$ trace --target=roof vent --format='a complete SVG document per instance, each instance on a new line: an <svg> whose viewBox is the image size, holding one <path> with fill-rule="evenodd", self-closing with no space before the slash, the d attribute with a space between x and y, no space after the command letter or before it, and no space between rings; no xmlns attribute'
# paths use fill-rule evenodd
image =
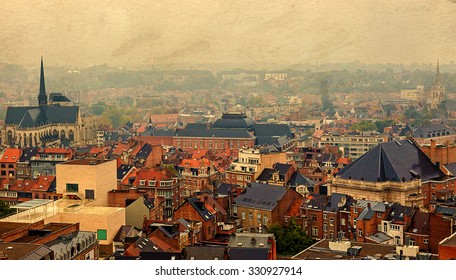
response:
<svg viewBox="0 0 456 280"><path fill-rule="evenodd" d="M397 145L402 146L402 144L398 141L396 141Z"/></svg>

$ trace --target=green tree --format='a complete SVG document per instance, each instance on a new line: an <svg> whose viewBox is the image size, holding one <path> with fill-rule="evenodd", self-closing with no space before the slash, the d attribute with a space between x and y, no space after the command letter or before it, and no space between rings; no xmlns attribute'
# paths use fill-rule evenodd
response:
<svg viewBox="0 0 456 280"><path fill-rule="evenodd" d="M98 116L102 115L105 110L106 106L107 105L103 102L98 102L92 105L91 105L90 109L93 114Z"/></svg>
<svg viewBox="0 0 456 280"><path fill-rule="evenodd" d="M362 121L360 122L355 124L351 126L352 131L353 130L364 131L370 131L377 130L377 127L373 122L369 121Z"/></svg>
<svg viewBox="0 0 456 280"><path fill-rule="evenodd" d="M294 219L291 219L289 224L287 227L283 227L279 224L273 224L268 228L268 232L274 234L276 238L277 246L277 253L284 255L294 255L300 252L313 244L314 240L310 237L306 235L304 231L297 223Z"/></svg>
<svg viewBox="0 0 456 280"><path fill-rule="evenodd" d="M0 218L7 216L14 213L15 212L13 208L12 210L7 203L1 200L0 200Z"/></svg>

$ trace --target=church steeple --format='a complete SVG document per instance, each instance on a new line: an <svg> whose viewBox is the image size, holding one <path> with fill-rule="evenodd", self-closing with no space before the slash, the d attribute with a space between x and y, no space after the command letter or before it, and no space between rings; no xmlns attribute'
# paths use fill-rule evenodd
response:
<svg viewBox="0 0 456 280"><path fill-rule="evenodd" d="M436 73L434 84L434 86L440 86L441 84L440 71L439 64L439 60L437 60Z"/></svg>
<svg viewBox="0 0 456 280"><path fill-rule="evenodd" d="M47 104L47 97L45 88L44 71L43 61L43 57L41 57L41 61L40 80L40 86L38 98L38 102L39 106L46 106Z"/></svg>

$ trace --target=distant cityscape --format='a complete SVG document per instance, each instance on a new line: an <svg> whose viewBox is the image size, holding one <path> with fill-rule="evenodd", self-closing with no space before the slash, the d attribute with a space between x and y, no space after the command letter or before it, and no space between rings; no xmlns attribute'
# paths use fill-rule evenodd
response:
<svg viewBox="0 0 456 280"><path fill-rule="evenodd" d="M47 66L42 57L36 68L28 70L18 65L0 64L0 144L0 260L335 260L342 259L375 260L456 260L456 66L438 60L432 65L365 65L357 63L313 66L294 66L287 70L229 70L225 71L193 70L124 69L101 65L80 69Z"/></svg>

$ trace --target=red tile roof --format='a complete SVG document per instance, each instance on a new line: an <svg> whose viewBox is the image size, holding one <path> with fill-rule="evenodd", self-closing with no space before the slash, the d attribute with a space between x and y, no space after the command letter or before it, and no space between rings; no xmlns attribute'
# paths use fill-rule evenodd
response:
<svg viewBox="0 0 456 280"><path fill-rule="evenodd" d="M10 186L9 190L13 191L30 192L31 192L32 188L36 183L36 180L17 180L13 186Z"/></svg>
<svg viewBox="0 0 456 280"><path fill-rule="evenodd" d="M17 148L7 148L4 153L1 159L0 158L0 162L7 163L15 163L20 159L22 152L22 150Z"/></svg>
<svg viewBox="0 0 456 280"><path fill-rule="evenodd" d="M46 176L42 175L37 178L37 182L32 186L32 190L35 191L48 191L54 181L56 177L54 176Z"/></svg>
<svg viewBox="0 0 456 280"><path fill-rule="evenodd" d="M180 252L180 251L169 244L168 243L157 236L153 235L147 238L157 247L162 250L166 252Z"/></svg>

